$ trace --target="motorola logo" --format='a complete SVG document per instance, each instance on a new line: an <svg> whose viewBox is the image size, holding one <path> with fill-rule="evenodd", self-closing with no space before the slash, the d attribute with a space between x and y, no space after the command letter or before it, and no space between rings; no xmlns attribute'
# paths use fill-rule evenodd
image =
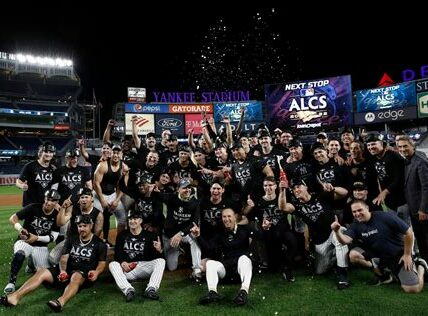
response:
<svg viewBox="0 0 428 316"><path fill-rule="evenodd" d="M374 121L376 117L374 113L370 112L368 112L367 114L366 112L365 118L366 122L372 122Z"/></svg>

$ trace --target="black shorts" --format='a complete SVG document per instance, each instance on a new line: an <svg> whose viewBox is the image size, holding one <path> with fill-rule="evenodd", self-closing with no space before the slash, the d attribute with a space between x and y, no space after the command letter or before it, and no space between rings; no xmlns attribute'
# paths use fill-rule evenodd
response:
<svg viewBox="0 0 428 316"><path fill-rule="evenodd" d="M60 271L59 265L55 266L48 269L51 274L53 278L53 283L51 283L43 282L44 286L49 288L51 287L60 288L64 289L69 283L70 279L61 283L58 278ZM80 289L88 288L93 286L94 282L90 281L87 279L87 275L89 271L83 272L85 271L67 271L68 274L71 279L72 274L76 272L79 273L83 276L85 280L81 287L79 289L80 292Z"/></svg>

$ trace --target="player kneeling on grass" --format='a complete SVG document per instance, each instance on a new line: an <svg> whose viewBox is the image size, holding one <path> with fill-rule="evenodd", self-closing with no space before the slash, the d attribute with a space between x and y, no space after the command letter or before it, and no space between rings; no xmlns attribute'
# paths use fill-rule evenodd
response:
<svg viewBox="0 0 428 316"><path fill-rule="evenodd" d="M142 228L143 216L142 212L135 210L131 210L128 215L128 229L122 232L117 236L115 248L115 260L109 264L109 269L115 280L117 285L125 296L127 302L131 301L135 296L135 290L129 281L135 281L139 279L151 277L143 296L150 299L157 300L159 299L158 291L163 275L165 267L165 260L161 258L162 248L160 238Z"/></svg>
<svg viewBox="0 0 428 316"><path fill-rule="evenodd" d="M18 273L22 266L25 259L31 255L36 268L45 268L49 267L49 263L48 259L49 255L48 245L51 241L55 241L59 234L59 228L57 225L57 219L58 211L55 209L60 199L60 194L55 190L52 189L45 192L45 200L43 204L37 203L30 204L26 206L21 210L11 216L9 221L19 233L19 238L14 245L14 253L11 265L9 281L4 290L7 295L14 292ZM22 227L18 220L25 220Z"/></svg>
<svg viewBox="0 0 428 316"><path fill-rule="evenodd" d="M200 304L207 304L219 301L221 298L217 291L217 287L219 279L226 279L231 281L240 279L242 283L240 291L233 301L237 305L243 305L247 303L250 284L252 276L252 263L249 257L249 251L250 239L253 233L247 225L237 225L237 218L234 210L227 208L222 211L222 221L224 226L224 230L209 241L200 236L200 229L195 223L190 232L197 239L205 249L209 249L221 254L221 258L218 261L214 260L208 260L206 264L206 276L209 293L200 299Z"/></svg>
<svg viewBox="0 0 428 316"><path fill-rule="evenodd" d="M412 261L411 253L414 240L413 229L393 212L370 212L367 203L361 200L356 200L351 203L351 207L354 218L356 219L346 231L340 230L341 226L337 219L331 224L331 228L334 232L340 242L344 244L350 244L355 239L362 240L362 249L368 249L373 256L379 259L379 268L389 268L400 282L403 290L407 293L418 293L423 289L424 283L424 274L427 273L428 266L425 260L419 258ZM370 260L364 252L361 264L368 266ZM364 258L368 261L366 263L362 262Z"/></svg>
<svg viewBox="0 0 428 316"><path fill-rule="evenodd" d="M92 285L97 279L100 273L105 269L107 246L103 243L101 239L94 235L91 231L93 224L91 217L87 215L81 215L76 218L76 222L78 226L79 236L73 238L67 239L64 249L64 253L61 257L59 266L48 269L40 269L15 292L9 295L5 295L0 298L0 304L7 306L16 306L23 297L37 288L43 283L65 288L63 294L57 299L49 301L47 304L53 311L60 312L65 304L76 295L80 288L86 287Z"/></svg>

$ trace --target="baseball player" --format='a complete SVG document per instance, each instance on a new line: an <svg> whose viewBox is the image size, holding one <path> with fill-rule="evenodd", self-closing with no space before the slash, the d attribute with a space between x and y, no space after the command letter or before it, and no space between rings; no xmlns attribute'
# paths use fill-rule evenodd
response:
<svg viewBox="0 0 428 316"><path fill-rule="evenodd" d="M279 209L289 213L293 213L302 218L304 222L308 225L311 242L315 252L315 273L320 274L324 273L335 263L334 256L337 258L337 271L339 278L338 289L344 289L349 287L347 268L348 266L348 247L341 244L331 230L330 225L334 221L333 204L334 200L345 197L349 191L340 187L334 187L329 183L323 183L323 190L325 191L320 194L313 194L308 192L308 188L305 182L300 179L292 179L291 186L294 195L296 199L295 205L286 202L285 194Z"/></svg>
<svg viewBox="0 0 428 316"><path fill-rule="evenodd" d="M44 201L43 197L45 192L51 185L53 171L57 168L51 163L56 150L54 146L51 142L46 142L39 147L37 160L29 162L24 166L20 175L16 182L17 187L24 191L22 207L32 203L43 203Z"/></svg>
<svg viewBox="0 0 428 316"><path fill-rule="evenodd" d="M237 216L233 209L227 208L222 211L222 219L224 230L209 241L200 236L200 229L194 222L191 232L194 237L196 237L203 247L207 249L213 249L213 252L221 253L219 260L208 260L206 264L206 277L209 293L200 299L200 304L204 305L219 301L221 297L217 292L217 286L220 279L226 279L230 281L241 280L241 288L237 295L233 301L236 305L243 305L247 303L250 284L252 276L252 263L249 257L249 251L250 239L253 234L248 225L237 225Z"/></svg>
<svg viewBox="0 0 428 316"><path fill-rule="evenodd" d="M142 226L143 220L143 213L136 210L131 210L128 215L128 229L122 232L117 236L115 248L115 260L109 264L109 269L115 280L117 285L125 296L127 302L131 301L135 296L135 289L130 282L149 277L150 279L143 296L150 299L159 300L158 289L159 289L165 267L165 260L161 257L162 249L160 237L155 235L148 231L144 230Z"/></svg>
<svg viewBox="0 0 428 316"><path fill-rule="evenodd" d="M59 228L57 225L57 219L58 211L55 209L60 198L59 193L55 190L51 189L45 192L45 201L43 204L39 203L30 204L11 216L9 221L19 233L19 238L14 245L14 253L11 266L9 281L4 290L6 294L14 292L18 273L25 259L31 255L36 268L49 266L48 258L49 256L49 251L47 246L50 242L55 241L59 233ZM18 221L24 220L23 227Z"/></svg>
<svg viewBox="0 0 428 316"><path fill-rule="evenodd" d="M48 269L44 268L40 269L15 292L9 295L3 295L0 299L0 304L11 307L16 306L23 297L38 287L43 283L47 283L61 288L65 288L62 295L57 299L51 300L47 304L54 312L58 312L62 311L63 307L70 299L76 295L80 288L88 287L96 281L99 275L106 268L106 257L107 247L105 243L91 232L93 224L91 217L87 215L76 216L76 223L78 226L79 236L71 238L66 240L65 249L58 266Z"/></svg>

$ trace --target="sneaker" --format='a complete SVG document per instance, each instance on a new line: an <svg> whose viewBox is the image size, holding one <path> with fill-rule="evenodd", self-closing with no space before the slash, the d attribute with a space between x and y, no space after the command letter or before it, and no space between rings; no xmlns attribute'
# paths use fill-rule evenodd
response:
<svg viewBox="0 0 428 316"><path fill-rule="evenodd" d="M340 291L341 290L349 288L350 285L348 281L339 281L337 285L337 287Z"/></svg>
<svg viewBox="0 0 428 316"><path fill-rule="evenodd" d="M241 289L238 293L238 295L233 299L233 303L234 303L239 306L244 305L248 302L248 293L244 290Z"/></svg>
<svg viewBox="0 0 428 316"><path fill-rule="evenodd" d="M8 283L4 289L4 293L6 294L10 294L14 292L15 292L15 284L13 283Z"/></svg>
<svg viewBox="0 0 428 316"><path fill-rule="evenodd" d="M377 279L372 285L375 286L379 286L385 284L389 284L393 282L393 278L390 272L385 272L381 275L376 275Z"/></svg>
<svg viewBox="0 0 428 316"><path fill-rule="evenodd" d="M190 277L194 282L200 284L198 283L202 283L202 276L201 272L192 272L191 276Z"/></svg>
<svg viewBox="0 0 428 316"><path fill-rule="evenodd" d="M421 266L423 267L425 271L424 275L425 281L428 277L428 265L426 261L420 257L418 257L414 259L414 261L416 265L417 266Z"/></svg>
<svg viewBox="0 0 428 316"><path fill-rule="evenodd" d="M146 289L143 295L143 297L153 300L159 300L159 296L155 289L152 287L150 287Z"/></svg>
<svg viewBox="0 0 428 316"><path fill-rule="evenodd" d="M125 296L126 298L126 302L128 302L132 301L135 297L136 294L135 289L131 288L129 288L126 292Z"/></svg>
<svg viewBox="0 0 428 316"><path fill-rule="evenodd" d="M295 282L295 278L293 272L289 269L285 269L282 274L284 279L289 282Z"/></svg>
<svg viewBox="0 0 428 316"><path fill-rule="evenodd" d="M208 292L208 294L200 299L199 303L202 305L206 305L208 304L217 302L221 300L221 296L216 292L212 290Z"/></svg>

